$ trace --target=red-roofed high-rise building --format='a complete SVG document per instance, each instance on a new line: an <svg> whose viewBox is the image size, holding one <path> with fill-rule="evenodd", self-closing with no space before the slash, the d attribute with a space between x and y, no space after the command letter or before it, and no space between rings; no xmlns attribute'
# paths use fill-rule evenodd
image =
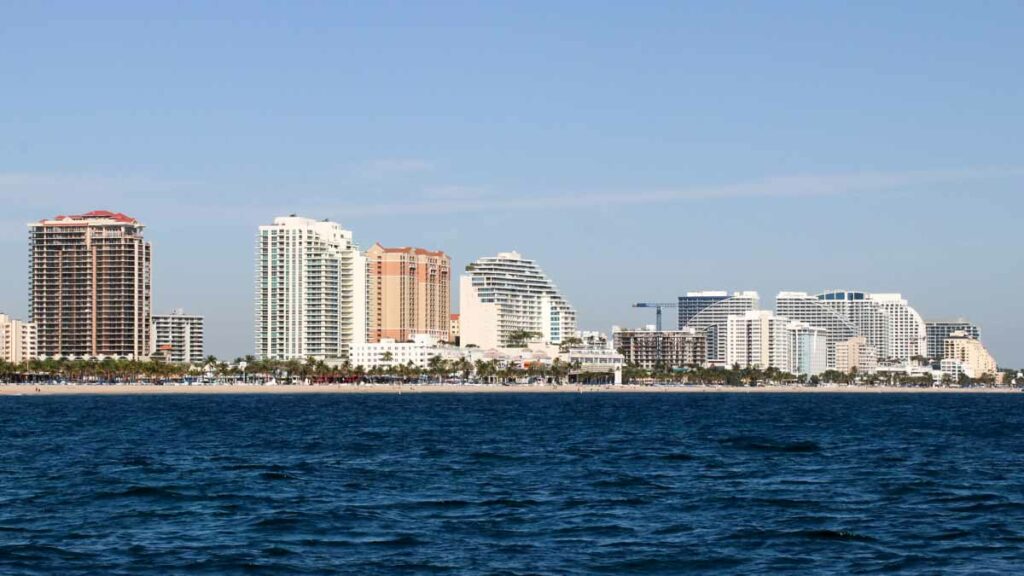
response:
<svg viewBox="0 0 1024 576"><path fill-rule="evenodd" d="M62 216L29 224L29 313L36 326L38 355L51 358L145 358L149 354L151 322L151 246L143 238L143 224L124 214L106 211L94 211L74 216Z"/></svg>

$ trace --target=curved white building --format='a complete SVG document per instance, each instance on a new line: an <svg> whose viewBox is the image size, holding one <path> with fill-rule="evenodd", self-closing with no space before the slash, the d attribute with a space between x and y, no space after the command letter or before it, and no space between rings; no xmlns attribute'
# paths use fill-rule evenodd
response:
<svg viewBox="0 0 1024 576"><path fill-rule="evenodd" d="M915 356L923 356L927 353L925 324L919 314L898 294L874 294L852 291L831 291L812 296L804 292L780 292L777 298L777 311L781 315L826 329L828 333L828 367L836 368L835 345L857 336L864 336L870 346L876 349L880 358L895 360L907 360Z"/></svg>
<svg viewBox="0 0 1024 576"><path fill-rule="evenodd" d="M759 310L759 294L753 291L737 292L732 294L722 291L704 291L702 292L689 292L684 296L679 297L679 329L693 328L705 334L707 338L707 360L712 363L722 364L726 362L727 335L727 321L729 316L744 315L747 311Z"/></svg>
<svg viewBox="0 0 1024 576"><path fill-rule="evenodd" d="M575 311L558 289L533 260L524 259L519 253L513 251L479 259L466 267L467 274L460 277L460 343L463 347L473 345L486 349L508 346L511 334L520 331L539 333L543 341L557 345L564 339L575 335L577 328Z"/></svg>

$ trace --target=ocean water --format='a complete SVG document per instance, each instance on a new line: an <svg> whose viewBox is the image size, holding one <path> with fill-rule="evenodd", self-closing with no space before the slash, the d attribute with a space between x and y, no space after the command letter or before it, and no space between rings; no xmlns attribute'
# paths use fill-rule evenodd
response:
<svg viewBox="0 0 1024 576"><path fill-rule="evenodd" d="M831 395L827 394L533 395L402 395L0 397L0 574L673 574L691 572L737 574L849 573L1000 574L1024 572L1024 395Z"/></svg>

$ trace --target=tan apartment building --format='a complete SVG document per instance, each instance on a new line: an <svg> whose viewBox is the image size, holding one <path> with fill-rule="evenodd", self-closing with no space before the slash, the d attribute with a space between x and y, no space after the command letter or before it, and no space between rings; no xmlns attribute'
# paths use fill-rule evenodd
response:
<svg viewBox="0 0 1024 576"><path fill-rule="evenodd" d="M386 248L377 243L366 252L367 270L367 341L373 343L386 338L399 342L411 341L414 335L427 334L441 341L450 341L451 275L451 259L443 252L410 247Z"/></svg>
<svg viewBox="0 0 1024 576"><path fill-rule="evenodd" d="M0 360L10 363L19 364L35 358L37 354L36 332L34 324L13 319L4 314L0 314Z"/></svg>
<svg viewBox="0 0 1024 576"><path fill-rule="evenodd" d="M37 330L38 353L41 357L100 358L110 357L145 358L149 353L151 322L151 245L143 239L143 225L127 215L105 211L94 211L74 216L60 216L29 225L29 314Z"/></svg>
<svg viewBox="0 0 1024 576"><path fill-rule="evenodd" d="M968 333L961 331L953 331L944 342L944 364L951 363L958 363L961 371L971 378L979 378L985 375L995 376L998 372L996 361L979 340L972 338Z"/></svg>
<svg viewBox="0 0 1024 576"><path fill-rule="evenodd" d="M461 335L461 329L460 316L457 312L450 315L449 332L449 342L458 343Z"/></svg>

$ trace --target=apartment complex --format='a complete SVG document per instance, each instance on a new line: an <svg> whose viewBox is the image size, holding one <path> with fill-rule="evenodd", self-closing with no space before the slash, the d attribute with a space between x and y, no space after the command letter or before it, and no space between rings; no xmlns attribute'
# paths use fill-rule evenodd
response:
<svg viewBox="0 0 1024 576"><path fill-rule="evenodd" d="M670 331L659 331L647 329L625 330L614 327L613 332L614 348L623 355L625 363L638 366L648 370L658 368L667 369L700 366L706 362L707 354L707 340L704 333L693 328Z"/></svg>
<svg viewBox="0 0 1024 576"><path fill-rule="evenodd" d="M564 339L574 336L577 329L575 311L555 285L532 260L524 259L518 252L504 252L492 257L481 258L466 267L466 273L460 277L460 342L463 347L473 345L483 348L496 348L509 345L511 336L519 332L537 333L544 342L558 344Z"/></svg>
<svg viewBox="0 0 1024 576"><path fill-rule="evenodd" d="M151 349L151 356L168 362L198 364L203 363L205 359L204 352L204 318L199 315L187 314L180 308L168 314L161 315L153 314L153 343Z"/></svg>
<svg viewBox="0 0 1024 576"><path fill-rule="evenodd" d="M729 316L746 314L746 312L760 309L759 293L752 291L729 293L722 291L702 291L700 292L690 292L678 298L679 321L678 328L693 328L705 334L707 341L707 360L713 364L725 365L727 320Z"/></svg>
<svg viewBox="0 0 1024 576"><path fill-rule="evenodd" d="M37 341L35 325L29 322L20 321L0 313L0 361L17 364L32 360L37 356Z"/></svg>
<svg viewBox="0 0 1024 576"><path fill-rule="evenodd" d="M95 211L73 216L61 216L29 224L29 309L31 321L36 326L39 356L55 358L145 358L149 353L151 322L151 245L143 239L144 226L134 219L121 213Z"/></svg>
<svg viewBox="0 0 1024 576"><path fill-rule="evenodd" d="M781 292L777 299L777 312L781 315L808 323L827 330L829 346L828 361L830 369L836 367L835 347L840 342L844 342L856 336L865 336L869 345L877 349L880 359L903 361L926 354L925 325L919 314L898 294L876 294L848 291L833 291L812 296L802 292Z"/></svg>
<svg viewBox="0 0 1024 576"><path fill-rule="evenodd" d="M334 222L292 216L274 218L274 224L259 226L257 245L255 333L255 349L258 357L272 359L347 358L352 344L364 342L366 337L366 261L353 240L352 233Z"/></svg>
<svg viewBox="0 0 1024 576"><path fill-rule="evenodd" d="M425 334L442 341L449 341L451 325L451 260L444 252L405 247L401 248L386 248L377 243L366 252L367 270L367 341L372 343L387 339L403 342L411 340L416 334Z"/></svg>
<svg viewBox="0 0 1024 576"><path fill-rule="evenodd" d="M980 340L980 331L978 326L964 319L952 320L926 321L927 353L928 358L939 362L944 358L945 350L945 341L955 332L961 332L976 340Z"/></svg>

